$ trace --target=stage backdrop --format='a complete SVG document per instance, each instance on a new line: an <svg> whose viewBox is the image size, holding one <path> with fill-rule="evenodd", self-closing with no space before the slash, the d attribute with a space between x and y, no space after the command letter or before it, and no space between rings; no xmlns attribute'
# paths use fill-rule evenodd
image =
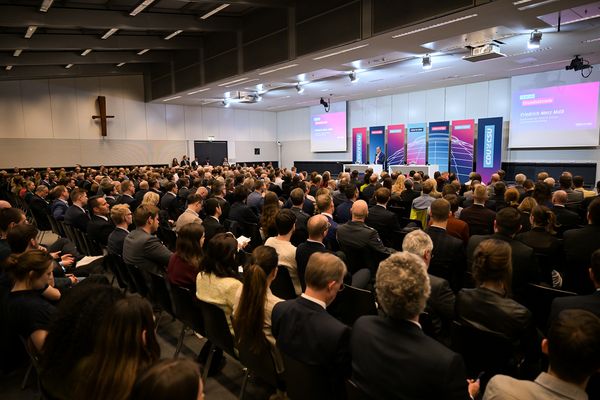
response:
<svg viewBox="0 0 600 400"><path fill-rule="evenodd" d="M383 153L385 151L385 126L374 126L369 128L369 158L367 162L368 164L374 163L376 151L376 147L380 147Z"/></svg>
<svg viewBox="0 0 600 400"><path fill-rule="evenodd" d="M458 120L452 121L451 126L452 131L451 136L450 163L450 171L455 173L461 183L468 181L469 173L473 170L474 142L474 122L473 118L468 120Z"/></svg>
<svg viewBox="0 0 600 400"><path fill-rule="evenodd" d="M427 142L426 123L416 123L414 124L408 124L407 131L407 157L406 164L417 164L422 165L426 164L426 154Z"/></svg>
<svg viewBox="0 0 600 400"><path fill-rule="evenodd" d="M364 164L368 163L367 156L367 127L361 127L359 128L352 128L352 145L353 163L358 164Z"/></svg>
<svg viewBox="0 0 600 400"><path fill-rule="evenodd" d="M496 117L494 118L483 118L478 120L478 138L476 171L482 176L482 183L488 183L492 174L496 172L501 166L502 125L503 121L503 117Z"/></svg>
<svg viewBox="0 0 600 400"><path fill-rule="evenodd" d="M442 121L440 122L433 122L429 123L428 154L428 164L438 165L440 172L448 171L449 159L449 121Z"/></svg>
<svg viewBox="0 0 600 400"><path fill-rule="evenodd" d="M397 124L395 125L388 125L387 148L386 152L388 165L400 165L405 163L405 124Z"/></svg>

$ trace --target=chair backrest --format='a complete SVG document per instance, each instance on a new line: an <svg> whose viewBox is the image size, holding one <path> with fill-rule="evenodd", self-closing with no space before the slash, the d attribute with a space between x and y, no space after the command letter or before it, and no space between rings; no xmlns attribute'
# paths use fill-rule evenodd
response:
<svg viewBox="0 0 600 400"><path fill-rule="evenodd" d="M110 271L115 277L117 281L119 288L124 289L128 289L129 287L128 283L128 279L124 277L125 270L121 267L119 260L120 256L113 254L107 254L103 260L105 270Z"/></svg>
<svg viewBox="0 0 600 400"><path fill-rule="evenodd" d="M288 269L284 265L279 265L278 268L276 277L271 284L270 288L273 294L278 297L286 300L293 299L297 297Z"/></svg>
<svg viewBox="0 0 600 400"><path fill-rule="evenodd" d="M287 395L292 400L319 399L326 399L339 398L340 393L336 393L333 387L329 371L325 367L306 364L299 361L283 353L282 354L285 370L283 374L286 385Z"/></svg>
<svg viewBox="0 0 600 400"><path fill-rule="evenodd" d="M370 291L347 285L345 285L344 289L338 293L334 301L329 305L327 309L330 314L348 326L352 326L359 317L366 315L377 315L377 309L374 294Z"/></svg>
<svg viewBox="0 0 600 400"><path fill-rule="evenodd" d="M58 222L62 228L67 238L74 244L78 247L78 250L83 251L83 250L79 248L79 243L74 231L75 228L71 225L66 223L63 221L58 221Z"/></svg>
<svg viewBox="0 0 600 400"><path fill-rule="evenodd" d="M344 383L346 383L346 387L347 397L348 400L370 400L371 398L351 380L349 379Z"/></svg>
<svg viewBox="0 0 600 400"><path fill-rule="evenodd" d="M274 350L263 334L263 344L260 351L253 351L245 342L238 342L237 347L240 361L250 371L251 375L258 376L272 387L276 388L278 385L278 376L274 361L273 352Z"/></svg>
<svg viewBox="0 0 600 400"><path fill-rule="evenodd" d="M167 229L163 227L159 227L157 233L157 235L159 238L168 249L174 252L176 248L176 244L177 236L176 234L173 230Z"/></svg>
<svg viewBox="0 0 600 400"><path fill-rule="evenodd" d="M375 272L382 257L375 255L369 248L355 248L342 243L340 243L340 248L345 255L346 264L350 273L353 274L361 269L368 268L372 273Z"/></svg>
<svg viewBox="0 0 600 400"><path fill-rule="evenodd" d="M224 224L225 229L229 232L233 233L235 235L234 236L238 237L242 235L242 228L240 224L237 221L229 219L225 219Z"/></svg>
<svg viewBox="0 0 600 400"><path fill-rule="evenodd" d="M155 305L160 307L164 311L174 316L175 315L166 279L164 276L151 272L149 272L150 278L152 282L150 293L151 302Z"/></svg>
<svg viewBox="0 0 600 400"><path fill-rule="evenodd" d="M52 214L51 213L48 217L52 230L52 232L59 236L64 237L65 237L65 233L64 233L59 225L57 220L54 218Z"/></svg>
<svg viewBox="0 0 600 400"><path fill-rule="evenodd" d="M137 292L143 297L148 297L150 292L146 278L143 271L138 267L134 265L127 265L127 268L135 284Z"/></svg>
<svg viewBox="0 0 600 400"><path fill-rule="evenodd" d="M552 288L535 284L529 284L527 288L524 300L525 305L532 313L537 327L544 332L546 331L552 303L555 298L575 296L577 293Z"/></svg>
<svg viewBox="0 0 600 400"><path fill-rule="evenodd" d="M205 334L204 323L201 311L198 305L198 301L195 294L190 289L183 287L171 284L170 285L167 280L167 287L170 291L174 313L176 318L194 330L194 331L203 335Z"/></svg>
<svg viewBox="0 0 600 400"><path fill-rule="evenodd" d="M206 336L214 345L236 358L238 358L234 351L234 340L232 336L223 310L217 306L203 301L198 301L203 317Z"/></svg>
<svg viewBox="0 0 600 400"><path fill-rule="evenodd" d="M417 220L421 222L421 227L427 226L427 209L420 210L414 209L416 208L411 208L410 215L410 219L413 220Z"/></svg>

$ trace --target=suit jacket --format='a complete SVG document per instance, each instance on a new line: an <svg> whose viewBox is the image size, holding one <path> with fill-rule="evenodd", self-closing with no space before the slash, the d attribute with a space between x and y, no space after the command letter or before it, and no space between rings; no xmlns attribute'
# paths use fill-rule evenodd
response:
<svg viewBox="0 0 600 400"><path fill-rule="evenodd" d="M471 270L474 252L478 244L487 239L495 239L507 242L511 246L512 252L512 287L513 297L518 301L522 300L523 296L526 292L528 283L539 283L537 262L534 252L532 248L517 240L499 233L491 235L476 235L471 237L468 244L467 255L469 270Z"/></svg>
<svg viewBox="0 0 600 400"><path fill-rule="evenodd" d="M551 277L549 273L552 269L559 269L562 255L562 245L560 240L550 234L543 228L535 227L528 231L517 235L516 239L522 242L533 249L538 257L538 261L540 261L540 268L548 273L542 275L543 280L548 283L552 283Z"/></svg>
<svg viewBox="0 0 600 400"><path fill-rule="evenodd" d="M429 267L429 273L436 276L446 279L451 285L454 290L459 290L462 286L462 278L466 269L466 260L463 242L447 233L444 229L433 226L427 227L427 234L431 237L433 244L432 258Z"/></svg>
<svg viewBox="0 0 600 400"><path fill-rule="evenodd" d="M330 225L327 234L325 238L324 243L329 250L335 251L339 251L339 244L337 241L337 234L338 224L332 217L328 215L322 214L327 218Z"/></svg>
<svg viewBox="0 0 600 400"><path fill-rule="evenodd" d="M87 233L90 239L94 240L98 243L106 246L108 243L108 238L109 236L115 228L114 224L109 220L107 221L100 217L96 215L92 215L91 219L87 226Z"/></svg>
<svg viewBox="0 0 600 400"><path fill-rule="evenodd" d="M377 183L375 184L370 184L365 187L362 191L361 194L361 198L367 202L368 203L373 197L376 190L381 187L381 184Z"/></svg>
<svg viewBox="0 0 600 400"><path fill-rule="evenodd" d="M174 231L176 232L180 230L183 226L191 223L195 223L202 224L202 221L197 214L190 210L186 209L178 218L176 221Z"/></svg>
<svg viewBox="0 0 600 400"><path fill-rule="evenodd" d="M565 273L563 286L565 290L571 290L581 294L592 294L594 289L588 275L588 268L590 264L591 256L594 251L600 248L600 226L597 226L588 224L582 228L569 230L564 233L563 245L563 249L565 256L565 263L563 267Z"/></svg>
<svg viewBox="0 0 600 400"><path fill-rule="evenodd" d="M471 235L487 235L492 234L494 230L495 212L484 206L473 204L472 206L465 208L461 211L460 219L464 221L468 224Z"/></svg>
<svg viewBox="0 0 600 400"><path fill-rule="evenodd" d="M351 220L351 215L350 211L353 204L353 202L349 200L347 200L344 202L336 207L334 217L336 221L340 224L343 224Z"/></svg>
<svg viewBox="0 0 600 400"><path fill-rule="evenodd" d="M483 400L519 400L523 399L534 400L560 400L583 399L588 397L584 390L573 385L563 381L556 377L542 371L534 381L526 380L520 380L504 375L499 374L494 376L488 383Z"/></svg>
<svg viewBox="0 0 600 400"><path fill-rule="evenodd" d="M419 192L412 189L410 190L404 190L400 195L401 200L410 208L414 199L420 196L420 192Z"/></svg>
<svg viewBox="0 0 600 400"><path fill-rule="evenodd" d="M350 375L350 328L333 317L322 307L318 304L302 297L282 302L275 305L272 312L272 329L273 335L277 340L276 344L280 351L290 357L302 363L323 367L327 369L332 385L333 393L345 392L343 378Z"/></svg>
<svg viewBox="0 0 600 400"><path fill-rule="evenodd" d="M243 224L250 224L259 222L258 216L245 204L240 202L235 202L231 207L229 214L229 219L236 221Z"/></svg>
<svg viewBox="0 0 600 400"><path fill-rule="evenodd" d="M66 203L58 199L52 203L51 208L51 215L58 221L60 221L64 220L64 216L69 207L68 203Z"/></svg>
<svg viewBox="0 0 600 400"><path fill-rule="evenodd" d="M426 399L465 400L469 399L465 367L461 357L425 334L415 323L405 320L397 321L387 317L375 316L363 316L356 321L353 328L351 340L352 364L352 380L372 399L395 399L409 400Z"/></svg>
<svg viewBox="0 0 600 400"><path fill-rule="evenodd" d="M46 200L37 195L33 195L30 201L29 207L35 219L38 229L42 231L46 231L51 230L51 226L47 216L50 214L50 206Z"/></svg>
<svg viewBox="0 0 600 400"><path fill-rule="evenodd" d="M447 223L446 232L451 235L462 240L465 247L467 245L470 235L470 230L468 224L464 221L452 215L449 218Z"/></svg>
<svg viewBox="0 0 600 400"><path fill-rule="evenodd" d="M552 303L549 323L555 320L560 312L569 309L582 309L593 313L600 318L600 290L596 289L594 293L589 295L566 297L559 297L554 299Z"/></svg>
<svg viewBox="0 0 600 400"><path fill-rule="evenodd" d="M213 196L218 201L221 208L221 216L218 218L222 225L226 219L229 219L229 214L231 209L231 205L225 198Z"/></svg>
<svg viewBox="0 0 600 400"><path fill-rule="evenodd" d="M202 224L204 228L205 242L204 242L206 246L207 242L218 233L222 233L226 231L225 227L219 222L219 220L211 216L207 216L203 221Z"/></svg>
<svg viewBox="0 0 600 400"><path fill-rule="evenodd" d="M401 243L399 243L401 229L396 214L379 205L376 205L369 208L369 212L365 222L369 226L376 230L385 246L392 247L397 249L401 248Z"/></svg>
<svg viewBox="0 0 600 400"><path fill-rule="evenodd" d="M64 216L64 222L73 226L78 229L79 229L83 232L87 232L87 226L90 220L90 216L80 208L78 206L72 205L68 209Z"/></svg>
<svg viewBox="0 0 600 400"><path fill-rule="evenodd" d="M139 202L133 197L128 194L122 194L117 201L117 204L127 204L132 212L136 209L139 204Z"/></svg>
<svg viewBox="0 0 600 400"><path fill-rule="evenodd" d="M295 247L306 241L308 237L307 224L308 219L311 217L301 209L293 206L290 210L296 215L295 231L292 236L291 242Z"/></svg>
<svg viewBox="0 0 600 400"><path fill-rule="evenodd" d="M337 239L343 252L345 252L347 257L353 257L353 253L358 252L371 261L370 266L375 269L380 260L381 261L397 250L384 246L376 230L368 226L364 222L356 221L350 221L345 224L338 226L337 235ZM351 259L347 261L351 264ZM357 272L352 269L352 273ZM364 268L369 265L363 265Z"/></svg>
<svg viewBox="0 0 600 400"><path fill-rule="evenodd" d="M556 216L557 222L561 225L560 230L562 234L566 230L575 227L580 224L580 220L579 215L575 212L568 209L566 207L554 206L552 209Z"/></svg>
<svg viewBox="0 0 600 400"><path fill-rule="evenodd" d="M430 297L428 298L425 310L429 314L436 338L443 341L449 339L451 324L454 316L455 302L455 296L447 280L433 275L429 274L431 290Z"/></svg>
<svg viewBox="0 0 600 400"><path fill-rule="evenodd" d="M385 164L386 160L385 154L382 152L381 151L378 155L377 152L374 159L374 164Z"/></svg>
<svg viewBox="0 0 600 400"><path fill-rule="evenodd" d="M121 257L123 256L123 248L125 239L129 233L129 232L120 228L115 228L108 237L107 245L109 253L117 255Z"/></svg>
<svg viewBox="0 0 600 400"><path fill-rule="evenodd" d="M126 264L136 265L141 269L146 271L153 272L163 275L168 264L172 253L167 247L163 245L157 237L149 234L140 228L138 228L128 234L124 241L123 250L123 258Z"/></svg>
<svg viewBox="0 0 600 400"><path fill-rule="evenodd" d="M561 189L566 191L567 195L567 203L569 204L582 202L584 198L583 193L584 192L574 190L570 188L568 189Z"/></svg>
<svg viewBox="0 0 600 400"><path fill-rule="evenodd" d="M170 220L176 221L181 213L179 209L179 203L175 194L171 192L164 194L160 201L160 206L161 210L167 211Z"/></svg>
<svg viewBox="0 0 600 400"><path fill-rule="evenodd" d="M305 273L307 264L310 257L313 253L320 252L328 252L328 251L323 243L311 241L306 241L297 247L296 254L297 273L303 292L306 288L305 277Z"/></svg>

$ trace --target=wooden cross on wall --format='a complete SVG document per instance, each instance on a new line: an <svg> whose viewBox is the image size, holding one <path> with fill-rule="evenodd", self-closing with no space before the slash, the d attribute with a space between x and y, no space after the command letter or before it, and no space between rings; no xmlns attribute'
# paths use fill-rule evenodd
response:
<svg viewBox="0 0 600 400"><path fill-rule="evenodd" d="M107 134L107 118L114 118L114 116L110 115L111 116L106 115L106 100L105 96L98 96L97 101L98 106L100 115L95 115L91 117L94 119L100 119L101 127L101 133L103 137L108 135Z"/></svg>

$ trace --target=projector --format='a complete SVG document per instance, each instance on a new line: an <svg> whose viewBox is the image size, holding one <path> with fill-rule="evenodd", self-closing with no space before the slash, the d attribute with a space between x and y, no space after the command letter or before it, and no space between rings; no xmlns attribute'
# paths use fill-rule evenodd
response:
<svg viewBox="0 0 600 400"><path fill-rule="evenodd" d="M588 61L584 60L581 56L576 55L571 61L569 65L565 67L566 70L570 70L579 71L585 70L591 68L591 66Z"/></svg>
<svg viewBox="0 0 600 400"><path fill-rule="evenodd" d="M472 62L476 62L483 61L496 58L506 57L507 56L499 51L499 46L492 43L481 46L471 48L471 54L463 57L463 60Z"/></svg>

